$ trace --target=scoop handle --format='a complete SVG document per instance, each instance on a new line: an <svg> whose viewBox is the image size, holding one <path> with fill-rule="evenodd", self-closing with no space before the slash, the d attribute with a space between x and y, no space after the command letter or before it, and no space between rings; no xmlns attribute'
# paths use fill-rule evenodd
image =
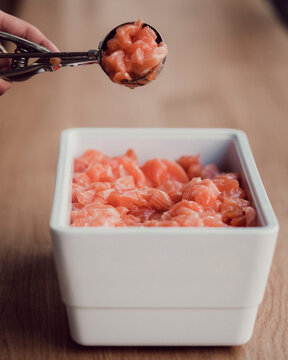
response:
<svg viewBox="0 0 288 360"><path fill-rule="evenodd" d="M86 52L38 52L5 53L0 53L0 59L9 59L17 65L7 70L0 71L0 78L10 81L24 81L41 72L48 71L54 71L63 66L75 66L82 65L99 63L99 50L90 50ZM58 67L54 65L50 60L54 58L59 59ZM28 59L37 59L36 61L29 65L28 64Z"/></svg>

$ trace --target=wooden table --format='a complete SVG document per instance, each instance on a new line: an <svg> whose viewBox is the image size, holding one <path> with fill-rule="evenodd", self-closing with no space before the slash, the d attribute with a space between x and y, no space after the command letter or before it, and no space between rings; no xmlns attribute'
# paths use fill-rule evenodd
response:
<svg viewBox="0 0 288 360"><path fill-rule="evenodd" d="M117 24L140 16L160 30L169 46L169 58L164 72L154 84L133 91L112 84L97 66L61 70L56 74L43 74L25 83L16 84L0 100L0 136L1 156L0 163L1 235L0 248L0 359L7 359L78 359L222 359L288 359L287 301L288 293L287 224L288 202L287 192L288 164L288 43L287 32L278 22L265 1L255 0L214 0L175 1L171 0L145 1L125 0L71 1L27 0L20 4L19 15L39 27L63 50L86 50L96 47L106 33ZM264 183L279 220L281 229L264 301L260 308L252 340L244 346L208 348L85 348L77 345L70 339L64 307L61 301L53 262L48 224L50 214L60 131L65 128L82 126L111 127L230 127L243 129L247 134Z"/></svg>

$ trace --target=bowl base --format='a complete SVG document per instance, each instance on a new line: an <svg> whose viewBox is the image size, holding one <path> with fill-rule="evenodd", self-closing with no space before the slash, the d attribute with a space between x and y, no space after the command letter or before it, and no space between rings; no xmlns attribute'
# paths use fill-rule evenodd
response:
<svg viewBox="0 0 288 360"><path fill-rule="evenodd" d="M185 308L181 309L169 308L162 309L154 308L80 308L67 306L67 311L71 335L74 341L82 345L95 346L189 346L231 346L244 344L251 338L257 313L258 306L249 308L212 309L208 308Z"/></svg>

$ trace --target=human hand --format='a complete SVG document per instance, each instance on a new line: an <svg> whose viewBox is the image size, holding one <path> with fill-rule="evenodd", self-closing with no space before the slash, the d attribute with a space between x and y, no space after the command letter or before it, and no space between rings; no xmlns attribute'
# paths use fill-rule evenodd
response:
<svg viewBox="0 0 288 360"><path fill-rule="evenodd" d="M36 43L47 48L52 51L59 51L56 46L41 33L42 32L32 25L18 18L8 14L0 10L0 31L6 32L16 36L18 36L28 40ZM0 78L0 96L4 94L10 87L12 83L10 81L6 81ZM3 69L7 68L7 61L3 59L0 63L0 68Z"/></svg>

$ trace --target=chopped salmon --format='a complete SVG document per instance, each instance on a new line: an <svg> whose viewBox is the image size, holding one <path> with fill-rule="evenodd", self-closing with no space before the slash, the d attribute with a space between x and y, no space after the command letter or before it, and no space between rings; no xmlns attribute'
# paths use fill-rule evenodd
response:
<svg viewBox="0 0 288 360"><path fill-rule="evenodd" d="M110 157L96 150L88 150L82 155L74 160L74 171L71 192L71 226L127 227L132 226L163 227L179 226L186 227L236 227L257 226L257 213L249 201L244 190L240 185L240 174L234 173L221 173L215 164L203 165L200 161L200 156L182 156L176 161L156 158L146 161L141 167L136 152L130 148L124 155L116 157ZM147 29L139 38L146 36ZM131 32L137 30L130 28Z"/></svg>
<svg viewBox="0 0 288 360"><path fill-rule="evenodd" d="M125 24L117 28L115 36L107 42L107 48L101 58L102 65L113 82L120 83L124 81L137 80L145 76L148 76L148 81L152 81L157 77L157 73L159 66L168 54L168 50L167 45L162 42L158 44L156 40L157 38L155 31L148 26L144 26L142 20L139 20L134 23Z"/></svg>

